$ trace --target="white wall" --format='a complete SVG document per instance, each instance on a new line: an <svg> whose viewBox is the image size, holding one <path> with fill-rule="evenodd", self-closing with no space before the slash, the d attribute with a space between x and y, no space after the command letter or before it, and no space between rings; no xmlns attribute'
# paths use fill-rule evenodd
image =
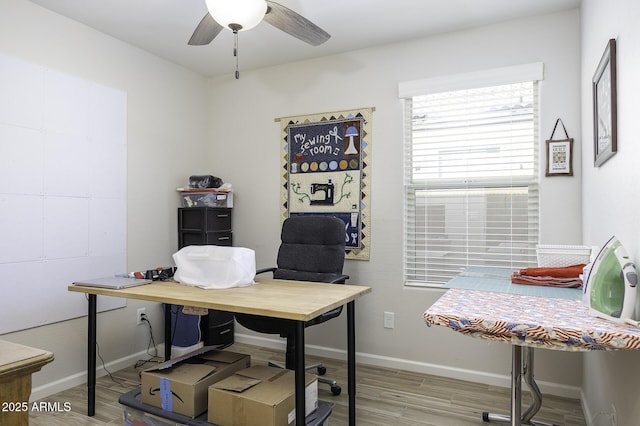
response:
<svg viewBox="0 0 640 426"><path fill-rule="evenodd" d="M177 248L177 208L179 201L175 188L184 185L189 175L206 170L206 163L200 154L206 147L206 81L203 77L48 11L25 0L1 0L0 5L0 53L128 92L128 270L146 269L171 263L171 255ZM84 382L86 378L86 319L82 318L11 334L1 335L1 339L49 350L55 353L55 361L33 376L35 398L68 386ZM149 339L148 327L134 326L136 307L145 306L154 326L156 342L161 344L163 332L161 310L158 304L129 301L127 308L98 315L98 339L100 353L106 362L121 361L131 366L146 350ZM3 298L10 296L12 283L2 281Z"/></svg>
<svg viewBox="0 0 640 426"><path fill-rule="evenodd" d="M545 79L541 87L540 142L547 138L557 117L561 116L572 137L580 140L580 86L580 19L577 10L516 21L254 71L244 69L238 82L230 75L209 80L22 0L0 1L0 52L128 92L128 154L128 266L132 271L170 262L170 255L176 248L176 188L192 173L214 173L235 186L234 236L235 244L255 248L259 267L274 263L279 234L280 139L276 117L375 106L372 142L372 245L370 261L348 261L345 271L352 276L351 282L371 285L374 291L356 304L358 328L357 346L362 361L508 385L510 346L471 339L443 328L426 328L421 315L439 296L442 291L405 289L402 283L402 107L397 95L397 82L539 61L545 63ZM85 380L86 320L79 319L8 335L1 338L54 351L57 360L34 376L35 394ZM580 146L576 149L575 177L541 178L542 241L546 243L581 243ZM159 306L129 300L128 308L99 315L100 353L107 362L129 361L145 349L149 338L145 328L130 326L138 306L148 306L156 332L156 342L162 341ZM581 384L582 363L580 355L539 350L537 375L543 391L574 396ZM308 341L340 356L346 341L343 318L309 330ZM396 327L392 331L382 328L382 311L396 312ZM545 158L542 143L539 158Z"/></svg>
<svg viewBox="0 0 640 426"><path fill-rule="evenodd" d="M638 158L640 158L638 107L637 96L640 91L640 81L637 76L640 71L640 4L633 0L618 0L611 2L584 0L582 6L582 67L581 92L582 96L583 174L583 243L590 245L601 245L612 235L617 235L636 264L640 266L640 223L637 212L640 208L640 199ZM593 419L593 425L610 425L608 415L614 403L618 416L618 425L636 425L640 416L640 394L637 387L640 382L640 354L636 350L612 353L589 353L584 356L583 388L585 405L588 409L588 417ZM593 126L591 80L610 37L617 39L618 113L618 153L598 169L593 166Z"/></svg>
<svg viewBox="0 0 640 426"><path fill-rule="evenodd" d="M239 81L230 75L212 79L210 84L211 102L210 126L212 146L210 160L215 173L235 186L234 243L256 249L258 266L273 265L279 240L280 126L274 119L281 117L373 106L371 173L371 257L369 261L347 261L346 271L351 277L350 283L370 285L374 291L357 302L357 347L361 361L425 371L506 385L510 369L510 350L508 345L475 340L440 327L426 328L421 314L441 295L442 291L404 288L402 280L402 210L403 178L402 104L398 97L398 82L542 61L545 67L545 79L541 86L540 158L544 159L544 140L550 136L556 118L562 118L571 136L580 142L580 27L579 12L575 10L541 17L520 20L397 44L389 45L253 71L243 70ZM578 143L574 165L575 177L544 178L544 164L540 164L541 182L541 240L545 243L580 244L581 174L581 151ZM579 396L582 355L538 350L536 376L542 383L542 391ZM345 348L344 318L308 330L308 343L341 350ZM395 330L383 329L383 311L396 312Z"/></svg>

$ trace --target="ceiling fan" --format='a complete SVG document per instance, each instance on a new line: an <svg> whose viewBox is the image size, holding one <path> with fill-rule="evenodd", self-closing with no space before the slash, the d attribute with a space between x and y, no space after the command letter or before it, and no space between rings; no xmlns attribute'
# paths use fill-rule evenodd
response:
<svg viewBox="0 0 640 426"><path fill-rule="evenodd" d="M197 26L188 43L193 46L207 45L225 28L231 29L235 36L234 55L236 59L236 80L239 76L237 61L238 55L238 31L244 31L254 27L264 20L271 25L313 46L317 46L328 40L331 36L321 28L301 15L282 5L270 0L205 0L208 11Z"/></svg>

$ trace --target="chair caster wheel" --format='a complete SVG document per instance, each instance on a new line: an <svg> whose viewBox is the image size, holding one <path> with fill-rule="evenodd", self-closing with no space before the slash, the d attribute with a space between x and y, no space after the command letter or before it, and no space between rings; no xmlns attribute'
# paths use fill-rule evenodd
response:
<svg viewBox="0 0 640 426"><path fill-rule="evenodd" d="M327 373L325 372L327 371L326 367L322 366L321 366L317 368L317 374L321 376L322 376Z"/></svg>
<svg viewBox="0 0 640 426"><path fill-rule="evenodd" d="M331 386L331 391L334 396L336 396L340 395L341 391L341 387L337 385L333 385L335 386Z"/></svg>

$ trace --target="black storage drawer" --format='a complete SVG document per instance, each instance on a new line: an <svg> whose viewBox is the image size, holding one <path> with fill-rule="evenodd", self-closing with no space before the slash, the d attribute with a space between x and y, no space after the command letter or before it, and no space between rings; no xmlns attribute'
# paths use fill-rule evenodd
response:
<svg viewBox="0 0 640 426"><path fill-rule="evenodd" d="M207 245L228 246L232 246L232 231L218 232L205 232L179 231L179 239L178 243L180 248L190 245Z"/></svg>
<svg viewBox="0 0 640 426"><path fill-rule="evenodd" d="M178 247L182 248L189 245L209 245L232 246L232 208L196 207L194 208L178 208Z"/></svg>
<svg viewBox="0 0 640 426"><path fill-rule="evenodd" d="M219 208L197 207L195 208L179 208L178 215L178 227L179 231L199 231L204 232L231 231L232 227L231 218L232 209L228 208Z"/></svg>
<svg viewBox="0 0 640 426"><path fill-rule="evenodd" d="M201 318L200 327L203 342L205 346L212 346L216 345L220 348L227 347L234 343L235 317L233 313L223 311L209 310L208 315Z"/></svg>

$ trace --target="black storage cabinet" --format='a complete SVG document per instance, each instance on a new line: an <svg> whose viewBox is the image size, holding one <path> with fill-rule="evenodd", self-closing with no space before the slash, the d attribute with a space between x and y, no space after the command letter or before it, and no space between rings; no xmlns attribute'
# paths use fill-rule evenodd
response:
<svg viewBox="0 0 640 426"><path fill-rule="evenodd" d="M190 208L179 208L178 213L178 244L179 248L190 245L209 245L232 246L232 208L227 208L194 207Z"/></svg>
<svg viewBox="0 0 640 426"><path fill-rule="evenodd" d="M178 242L179 248L191 245L209 245L232 246L232 209L220 207L192 207L192 208L178 208ZM223 348L232 345L234 341L234 314L225 311L209 310L208 315L201 317L200 328L204 346L216 346Z"/></svg>

